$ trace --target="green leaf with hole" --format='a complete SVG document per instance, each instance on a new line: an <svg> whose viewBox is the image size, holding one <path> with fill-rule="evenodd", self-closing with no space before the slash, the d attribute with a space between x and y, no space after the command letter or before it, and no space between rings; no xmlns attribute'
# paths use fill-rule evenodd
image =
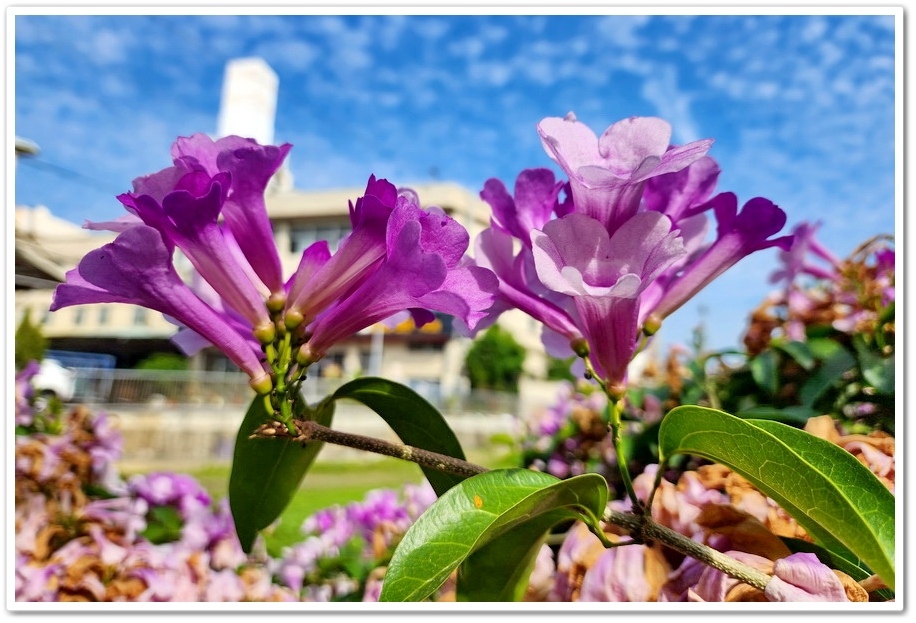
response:
<svg viewBox="0 0 916 623"><path fill-rule="evenodd" d="M717 410L695 406L679 406L667 414L659 430L660 460L664 465L675 454L693 454L724 464L743 476L783 508L823 547L847 559L854 554L893 589L895 580L895 497L877 477L851 454L834 444L791 426L768 420L744 420Z"/></svg>
<svg viewBox="0 0 916 623"><path fill-rule="evenodd" d="M512 586L506 591L488 592L501 598L518 598L520 581L518 568L530 566L532 553L550 527L566 519L581 519L596 528L607 503L608 491L605 479L598 474L585 474L565 480L532 470L518 468L489 471L464 480L443 494L409 529L396 549L387 569L379 601L421 601L428 598L443 584L450 574L476 552L487 548L487 556L503 559L485 566L492 575L485 580L497 586L508 583ZM482 577L472 581L479 586L465 589L465 598L480 598ZM500 545L499 539L508 535L507 543Z"/></svg>
<svg viewBox="0 0 916 623"><path fill-rule="evenodd" d="M329 399L349 399L362 403L383 418L404 444L464 460L465 456L457 437L439 411L425 399L410 388L383 378L363 377L349 382L338 388ZM423 471L438 496L465 478L464 477L424 467Z"/></svg>
<svg viewBox="0 0 916 623"><path fill-rule="evenodd" d="M315 459L323 444L319 442L311 442L304 445L286 437L249 439L250 435L269 418L263 398L258 396L252 402L239 429L236 439L228 492L230 508L240 543L246 554L250 552L259 531L273 523L288 505ZM306 408L304 414L297 416L316 421L323 426L330 426L335 406L332 401L325 400L313 409Z"/></svg>

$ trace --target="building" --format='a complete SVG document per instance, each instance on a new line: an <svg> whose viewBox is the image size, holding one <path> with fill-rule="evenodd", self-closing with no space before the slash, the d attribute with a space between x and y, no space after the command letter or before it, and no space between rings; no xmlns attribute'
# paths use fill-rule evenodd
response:
<svg viewBox="0 0 916 623"><path fill-rule="evenodd" d="M47 208L16 207L16 322L30 307L32 320L39 320L54 349L116 355L119 367L131 367L153 351L178 352L169 340L177 328L159 314L135 306L114 304L79 306L48 313L53 288L86 252L112 240L115 234L87 230L53 216ZM315 368L318 375L352 377L361 374L378 375L423 390L427 396L448 396L467 389L462 367L471 341L453 334L449 317L442 317L418 330L409 321L391 330L379 324L335 347ZM328 240L332 249L349 230L349 203L362 195L363 188L332 189L314 192L295 189L291 173L286 168L279 170L265 196L285 274L290 275L298 265L302 250L317 240ZM227 65L218 120L218 135L235 134L254 138L264 144L273 143L278 76L259 58L234 59ZM489 224L490 207L475 193L454 183L432 183L412 186L424 206L438 205L467 228L472 239ZM500 320L530 352L526 365L531 376L542 377L547 366L537 323L520 312L509 312ZM210 371L235 367L215 349L208 349L192 359L193 367Z"/></svg>

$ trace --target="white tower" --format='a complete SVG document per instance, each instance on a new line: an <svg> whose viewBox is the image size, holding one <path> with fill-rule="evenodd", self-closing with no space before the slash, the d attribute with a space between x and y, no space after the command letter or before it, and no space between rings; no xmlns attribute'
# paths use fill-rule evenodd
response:
<svg viewBox="0 0 916 623"><path fill-rule="evenodd" d="M217 127L218 136L236 135L257 140L261 144L273 144L279 78L269 65L259 57L233 59L226 64Z"/></svg>
<svg viewBox="0 0 916 623"><path fill-rule="evenodd" d="M217 122L217 137L236 135L245 138L251 138L263 145L274 144L276 110L279 79L277 75L265 61L258 57L231 59L225 68L221 99ZM268 187L268 191L289 190L293 185L293 178L289 166L289 155L277 172Z"/></svg>

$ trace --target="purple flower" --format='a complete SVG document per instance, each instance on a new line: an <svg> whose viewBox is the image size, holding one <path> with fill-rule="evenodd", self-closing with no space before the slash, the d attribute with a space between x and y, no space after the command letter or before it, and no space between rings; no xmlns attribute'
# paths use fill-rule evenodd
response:
<svg viewBox="0 0 916 623"><path fill-rule="evenodd" d="M85 255L77 267L66 274L66 281L55 289L50 310L55 310L72 305L99 303L128 303L150 308L172 317L201 335L219 348L255 381L267 377L267 373L259 360L260 353L254 350L249 342L226 323L222 317L193 293L177 274L172 263L170 251L157 230L143 224L125 230L112 242Z"/></svg>
<svg viewBox="0 0 916 623"><path fill-rule="evenodd" d="M654 552L644 545L628 545L605 550L594 565L586 571L582 583L579 601L590 602L636 602L653 601L657 594L658 587L651 586L648 579L653 574L647 573L647 567L651 565L661 566L653 556Z"/></svg>
<svg viewBox="0 0 916 623"><path fill-rule="evenodd" d="M509 195L504 184L496 178L487 181L479 196L492 207L492 226L520 240L529 248L531 247L530 234L531 229L541 229L553 216L555 212L561 216L566 214L558 200L559 193L564 184L555 180L554 173L548 169L526 169L517 176L514 191L514 197Z"/></svg>
<svg viewBox="0 0 916 623"><path fill-rule="evenodd" d="M265 296L258 290L249 265L235 252L236 242L228 237L218 221L231 184L231 175L224 172L213 175L197 170L183 173L181 167L173 167L134 182L135 192L123 194L118 197L128 210L135 214L147 225L156 229L170 249L174 245L181 249L198 272L223 298L256 329L271 323L265 304Z"/></svg>
<svg viewBox="0 0 916 623"><path fill-rule="evenodd" d="M770 200L760 197L749 200L738 213L736 194L727 192L718 195L710 201L717 219L717 238L696 260L692 262L679 274L657 285L661 288L658 302L651 309L647 308L643 317L650 312L660 320L671 314L713 280L746 256L756 251L776 246L784 250L790 249L794 239L792 235L769 239L781 230L786 220L786 214Z"/></svg>
<svg viewBox="0 0 916 623"><path fill-rule="evenodd" d="M298 308L307 322L313 313L317 314L315 322L307 327L311 337L300 352L300 362L306 363L320 359L331 345L363 329L405 310L432 310L452 315L473 331L493 303L498 284L495 277L489 270L470 264L465 258L469 237L465 229L439 209L422 210L405 195L395 195L393 186L382 180L377 183L371 178L370 187L382 191L377 195L367 196L361 215L366 226L356 228L337 253L315 272L311 280L301 291L315 294L307 299L307 307ZM388 211L383 237L378 230L384 212ZM431 321L432 314L414 316ZM336 275L335 279L323 280L325 274ZM339 271L330 272L328 266L339 266ZM297 300L288 304L295 312ZM347 261L341 266L338 256Z"/></svg>
<svg viewBox="0 0 916 623"><path fill-rule="evenodd" d="M331 257L326 242L321 241L309 247L304 253L299 268L290 281L286 315L299 314L305 324L312 322L317 315L364 281L375 272L386 256L386 231L391 214L400 200L396 188L386 180L377 180L373 174L369 179L365 193L350 209L352 231L341 243L337 252Z"/></svg>
<svg viewBox="0 0 916 623"><path fill-rule="evenodd" d="M490 309L488 318L481 323L481 327L491 325L501 313L510 309L519 309L540 322L548 329L563 337L562 344L568 348L568 343L583 338L578 325L578 315L569 297L557 294L544 286L537 278L533 253L530 248L524 247L515 255L513 238L494 225L479 234L476 240L475 262L479 266L490 270L498 279L498 297ZM560 357L559 348L553 348L545 341L548 351Z"/></svg>
<svg viewBox="0 0 916 623"><path fill-rule="evenodd" d="M15 424L18 426L30 426L34 421L34 412L31 402L34 392L34 388L32 387L31 380L39 371L40 365L38 361L30 360L23 369L16 373L15 378Z"/></svg>
<svg viewBox="0 0 916 623"><path fill-rule="evenodd" d="M612 124L599 138L588 127L577 120L571 112L565 118L553 117L542 120L538 125L538 132L547 153L569 176L576 211L587 215L602 223L609 232L613 232L638 211L646 181L653 177L681 170L705 155L714 141L707 139L693 142L680 147L670 147L671 129L669 122L653 117L631 117Z"/></svg>
<svg viewBox="0 0 916 623"><path fill-rule="evenodd" d="M831 569L819 561L814 554L799 552L775 561L773 569L773 577L767 585L764 592L768 600L781 602L790 601L822 601L840 602L849 601L841 581Z"/></svg>
<svg viewBox="0 0 916 623"><path fill-rule="evenodd" d="M685 253L682 241L670 228L670 219L656 212L643 212L630 217L612 236L593 218L577 213L547 223L542 231L532 231L533 251L538 276L545 286L557 292L572 296L581 320L581 329L589 344L590 355L597 372L612 383L620 383L625 377L627 367L634 353L638 334L639 295L661 272Z"/></svg>
<svg viewBox="0 0 916 623"><path fill-rule="evenodd" d="M220 172L228 172L231 177L226 199L222 212L227 226L253 269L271 292L281 292L283 283L281 264L273 235L264 200L264 194L270 180L279 168L292 147L289 143L279 146L264 146L251 139L229 136L214 141L205 135L199 133L187 138L179 138L172 147L172 155L176 162L202 170L212 176Z"/></svg>

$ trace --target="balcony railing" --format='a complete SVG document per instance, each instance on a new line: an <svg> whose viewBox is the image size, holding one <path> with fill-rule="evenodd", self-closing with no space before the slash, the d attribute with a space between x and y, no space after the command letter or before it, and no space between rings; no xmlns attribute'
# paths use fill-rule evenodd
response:
<svg viewBox="0 0 916 623"><path fill-rule="evenodd" d="M141 405L158 404L174 406L189 405L218 408L229 406L246 407L254 395L248 384L248 377L239 372L185 371L165 371L93 368L75 368L75 392L72 402L94 405ZM431 403L444 414L457 415L464 413L517 413L519 398L515 393L476 390L444 396L437 384L425 382L410 383L415 391ZM306 378L302 384L302 392L309 403L315 403L336 390L345 380L325 378Z"/></svg>

